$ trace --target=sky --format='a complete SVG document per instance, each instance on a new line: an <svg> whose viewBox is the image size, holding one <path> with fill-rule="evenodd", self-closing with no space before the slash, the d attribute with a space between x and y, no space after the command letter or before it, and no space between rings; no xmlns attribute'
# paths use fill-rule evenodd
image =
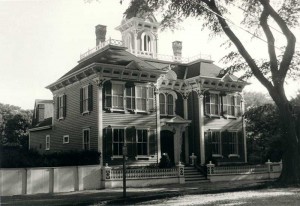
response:
<svg viewBox="0 0 300 206"><path fill-rule="evenodd" d="M121 39L121 33L114 29L119 26L123 17L123 13L127 8L129 0L126 1L121 5L119 0L100 0L97 2L87 3L83 0L21 0L17 1L9 0L0 0L0 103L16 105L24 109L33 109L35 99L52 99L52 93L44 87L54 82L76 65L81 54L94 47L96 43L95 36L95 26L99 24L107 25L107 31L106 38ZM206 54L210 54L216 65L223 66L219 61L229 50L224 47L219 46L226 40L226 37L211 38L207 30L202 31L199 20L193 19L187 19L181 26L181 30L159 32L158 43L158 53L168 55L172 55L172 48L171 43L176 40L183 41L183 56L188 57L194 56L200 53ZM252 42L247 33L242 31L237 27L233 29L247 46L254 57L260 57L266 54L266 44L260 41ZM298 89L300 89L300 81L293 81L289 80L286 89L287 96L290 98L295 96ZM251 80L251 85L245 88L246 91L254 91L267 92L256 80ZM240 10L234 10L232 20L237 23L241 16ZM300 29L298 28L294 29L295 35L300 37ZM282 35L279 40L284 42Z"/></svg>

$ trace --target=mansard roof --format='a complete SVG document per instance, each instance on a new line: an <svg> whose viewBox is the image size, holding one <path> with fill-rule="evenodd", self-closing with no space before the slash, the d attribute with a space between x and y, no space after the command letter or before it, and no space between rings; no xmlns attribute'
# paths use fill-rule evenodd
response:
<svg viewBox="0 0 300 206"><path fill-rule="evenodd" d="M60 80L69 75L93 63L100 63L117 65L122 66L127 66L127 68L133 68L129 66L134 61L137 66L138 64L138 68L147 70L148 69L155 71L156 70L160 70L160 68L157 68L150 64L144 61L132 54L127 51L126 51L124 47L120 47L109 45L108 45L100 51L95 53L95 55L83 61L80 61L78 65L62 76L59 80Z"/></svg>

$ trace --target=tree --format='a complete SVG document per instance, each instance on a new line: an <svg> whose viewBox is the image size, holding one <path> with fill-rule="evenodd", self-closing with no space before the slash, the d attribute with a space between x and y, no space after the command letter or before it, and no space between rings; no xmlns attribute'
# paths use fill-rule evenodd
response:
<svg viewBox="0 0 300 206"><path fill-rule="evenodd" d="M245 102L245 106L246 110L247 110L254 107L262 106L266 104L272 104L274 103L269 95L263 94L265 93L255 92L244 92L243 94Z"/></svg>
<svg viewBox="0 0 300 206"><path fill-rule="evenodd" d="M19 107L12 105L4 104L0 103L0 113L2 117L2 122L0 126L0 143L3 145L11 145L20 146L27 149L28 147L28 138L29 132L28 130L31 125L32 117L33 113L32 110L24 110Z"/></svg>
<svg viewBox="0 0 300 206"><path fill-rule="evenodd" d="M201 18L201 25L211 30L213 34L225 34L238 51L229 53L224 60L226 60L234 63L229 69L232 71L245 71L244 77L248 77L254 75L268 91L278 109L284 140L283 169L279 180L281 183L288 184L300 183L300 142L296 132L295 121L292 112L292 107L286 96L284 88L284 83L288 75L295 78L299 73L300 53L295 51L296 39L290 28L297 26L298 24L300 9L300 1L296 0L289 0L283 1L282 6L276 11L272 6L269 0L244 0L244 1L230 0L219 1L211 0L131 0L130 5L124 14L128 17L135 16L138 14L159 11L163 11L161 25L165 27L175 28L176 23L185 18L190 17ZM241 23L245 25L250 29L254 29L254 38L260 38L259 32L263 33L266 37L268 60L255 60L232 28L232 22L225 16L230 13L232 4L238 4L243 10L243 18ZM275 37L270 25L272 22L279 27L280 31L286 38L286 45L279 49L283 53L277 53L277 48L275 45Z"/></svg>
<svg viewBox="0 0 300 206"><path fill-rule="evenodd" d="M283 141L282 132L280 126L279 115L276 106L273 104L266 104L264 105L260 105L253 107L249 108L245 113L247 137L247 143L248 161L251 163L264 163L269 159L272 161L277 161L277 162L281 160L283 151L281 146Z"/></svg>

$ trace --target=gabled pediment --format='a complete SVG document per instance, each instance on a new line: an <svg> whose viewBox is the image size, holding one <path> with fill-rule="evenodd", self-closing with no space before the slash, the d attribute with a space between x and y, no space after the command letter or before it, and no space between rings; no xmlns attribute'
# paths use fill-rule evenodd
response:
<svg viewBox="0 0 300 206"><path fill-rule="evenodd" d="M131 70L142 70L142 68L138 65L139 64L134 61L131 61L128 65L127 64L125 68Z"/></svg>

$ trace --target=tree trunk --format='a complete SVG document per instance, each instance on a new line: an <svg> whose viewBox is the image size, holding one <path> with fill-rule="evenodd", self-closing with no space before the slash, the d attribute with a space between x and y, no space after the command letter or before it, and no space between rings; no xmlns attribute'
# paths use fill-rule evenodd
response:
<svg viewBox="0 0 300 206"><path fill-rule="evenodd" d="M296 131L296 121L294 117L292 116L292 112L288 101L287 101L282 100L282 104L278 105L282 127L284 141L284 145L283 162L283 166L281 175L279 179L280 183L289 185L294 184L299 184L300 182L300 162L299 143Z"/></svg>

